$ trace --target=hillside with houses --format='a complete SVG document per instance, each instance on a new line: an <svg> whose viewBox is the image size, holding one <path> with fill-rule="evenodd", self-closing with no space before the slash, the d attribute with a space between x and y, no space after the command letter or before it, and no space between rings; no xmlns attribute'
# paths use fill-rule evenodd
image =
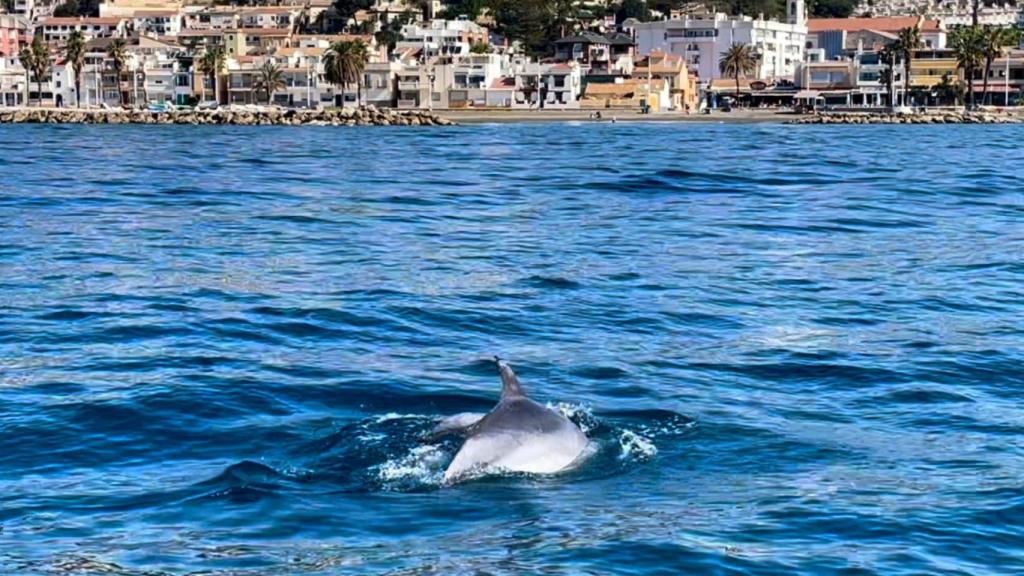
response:
<svg viewBox="0 0 1024 576"><path fill-rule="evenodd" d="M278 0L271 5L233 4L188 0L68 0L57 5L41 0L7 0L0 22L0 106L152 108L272 105L297 108L368 106L404 109L630 110L647 113L686 114L736 105L806 109L829 107L939 106L968 102L1019 104L1024 83L1024 53L1019 48L1020 12L1010 5L982 7L977 37L968 37L960 3L948 18L941 11L949 3L924 5L926 14L902 14L923 5L873 2L870 17L819 17L827 3L808 9L803 0L788 0L781 14L744 14L710 5L623 0L619 3L531 0L486 0L447 4L434 0Z"/></svg>

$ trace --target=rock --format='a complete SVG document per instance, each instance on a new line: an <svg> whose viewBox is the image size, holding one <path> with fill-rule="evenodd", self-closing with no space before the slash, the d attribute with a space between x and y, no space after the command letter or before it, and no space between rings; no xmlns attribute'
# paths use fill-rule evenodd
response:
<svg viewBox="0 0 1024 576"><path fill-rule="evenodd" d="M439 117L430 112L421 110L403 111L379 109L372 105L361 108L346 108L330 110L281 110L246 111L226 109L207 111L165 112L161 113L138 110L23 109L7 110L0 111L0 123L143 124L236 125L286 125L351 126L355 125L408 126L444 126L453 125L451 121ZM863 116L844 115L833 118L825 116L800 119L799 123L834 123L838 122L863 123ZM993 117L989 122L1004 122L999 118Z"/></svg>

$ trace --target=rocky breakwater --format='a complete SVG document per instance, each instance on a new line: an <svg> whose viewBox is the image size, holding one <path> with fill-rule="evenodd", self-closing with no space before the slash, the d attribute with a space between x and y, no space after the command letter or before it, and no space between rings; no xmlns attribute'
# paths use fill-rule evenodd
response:
<svg viewBox="0 0 1024 576"><path fill-rule="evenodd" d="M985 112L936 111L932 112L909 114L849 113L826 113L810 115L786 122L790 124L1019 124L1024 123L1023 118L1009 114L1001 114Z"/></svg>
<svg viewBox="0 0 1024 576"><path fill-rule="evenodd" d="M258 126L269 125L370 126L447 126L453 122L426 111L416 110L388 110L369 107L319 110L304 110L268 108L255 110L226 108L213 110L168 111L158 112L135 110L28 109L0 110L0 123L108 124L201 125L245 125Z"/></svg>

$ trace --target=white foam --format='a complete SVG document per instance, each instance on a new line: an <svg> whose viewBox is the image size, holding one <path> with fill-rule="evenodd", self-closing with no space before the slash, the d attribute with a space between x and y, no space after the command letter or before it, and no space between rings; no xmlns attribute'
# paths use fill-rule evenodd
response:
<svg viewBox="0 0 1024 576"><path fill-rule="evenodd" d="M410 449L408 453L402 457L386 461L378 467L377 474L379 480L384 483L384 489L396 489L418 485L440 485L444 472L448 454L437 445L422 445Z"/></svg>
<svg viewBox="0 0 1024 576"><path fill-rule="evenodd" d="M583 433L588 435L593 431L596 426L597 422L590 407L579 404L574 404L562 402L555 404L548 402L545 407L558 412L575 423Z"/></svg>
<svg viewBox="0 0 1024 576"><path fill-rule="evenodd" d="M644 461L651 459L657 454L657 449L652 441L629 430L623 430L620 435L619 441L622 452L619 458L633 458L637 460Z"/></svg>
<svg viewBox="0 0 1024 576"><path fill-rule="evenodd" d="M375 423L381 423L393 420L402 419L420 418L422 416L411 414L400 414L392 412L379 416L377 416L374 420Z"/></svg>

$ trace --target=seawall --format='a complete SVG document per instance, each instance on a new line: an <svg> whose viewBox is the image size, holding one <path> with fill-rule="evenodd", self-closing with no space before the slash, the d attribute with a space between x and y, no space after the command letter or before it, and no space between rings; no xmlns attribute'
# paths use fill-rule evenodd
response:
<svg viewBox="0 0 1024 576"><path fill-rule="evenodd" d="M305 125L338 126L438 126L453 125L451 121L426 111L418 110L383 110L371 106L363 108L349 108L324 110L268 109L263 110L221 109L214 110L157 112L138 110L97 110L38 108L0 109L0 123L115 124L254 125L271 125L294 126Z"/></svg>

